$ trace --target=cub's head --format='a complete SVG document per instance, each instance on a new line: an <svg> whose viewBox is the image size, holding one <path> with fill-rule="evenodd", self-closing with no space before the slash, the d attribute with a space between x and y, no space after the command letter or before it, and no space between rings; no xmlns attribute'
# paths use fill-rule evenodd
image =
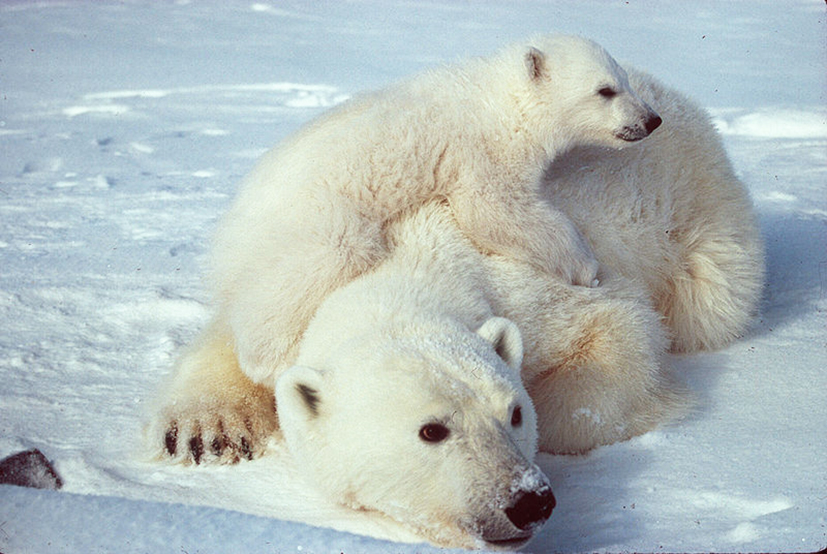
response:
<svg viewBox="0 0 827 554"><path fill-rule="evenodd" d="M455 547L516 548L531 539L550 515L555 503L548 480L532 461L537 451L536 413L518 375L523 350L519 331L508 319L491 318L476 333L455 327L439 333L372 336L350 343L341 351L330 353L329 362L316 361L318 367L295 366L285 372L277 381L276 394L279 417L286 441L309 480L334 500L355 508L379 511L410 527L434 543Z"/></svg>
<svg viewBox="0 0 827 554"><path fill-rule="evenodd" d="M630 85L626 73L602 47L592 41L562 34L538 38L528 44L509 50L510 62L522 74L517 91L517 97L526 126L554 154L578 145L592 145L620 147L647 137L662 123L660 116L636 94Z"/></svg>

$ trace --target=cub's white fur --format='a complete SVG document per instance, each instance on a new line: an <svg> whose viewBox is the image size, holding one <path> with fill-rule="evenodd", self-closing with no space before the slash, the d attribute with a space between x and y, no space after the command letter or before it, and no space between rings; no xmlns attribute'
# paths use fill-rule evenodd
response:
<svg viewBox="0 0 827 554"><path fill-rule="evenodd" d="M390 88L355 98L318 119L265 156L247 179L215 238L213 265L218 298L234 335L242 368L255 382L268 382L295 357L299 337L321 301L333 290L380 263L388 255L387 228L400 215L433 199L446 198L453 208L458 225L479 250L521 260L576 284L592 286L599 266L577 229L539 193L543 168L558 155L577 145L621 146L646 137L661 119L633 91L622 68L598 45L584 39L556 35L509 48L493 57L432 70Z"/></svg>
<svg viewBox="0 0 827 554"><path fill-rule="evenodd" d="M672 331L672 349L684 352L720 348L742 334L753 318L764 284L764 253L760 234L748 192L736 176L707 113L679 92L664 86L647 74L630 70L631 86L663 115L664 125L646 141L624 150L579 147L560 157L549 167L544 184L548 197L577 224L603 265L644 285Z"/></svg>

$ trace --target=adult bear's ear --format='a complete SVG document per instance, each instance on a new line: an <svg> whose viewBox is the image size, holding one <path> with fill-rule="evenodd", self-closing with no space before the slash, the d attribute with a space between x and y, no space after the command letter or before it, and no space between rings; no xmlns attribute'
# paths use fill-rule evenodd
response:
<svg viewBox="0 0 827 554"><path fill-rule="evenodd" d="M296 423L303 427L311 421L319 417L323 410L323 392L325 377L325 373L315 369L303 366L293 366L285 371L277 380L275 388L276 405L280 423L283 428L291 423Z"/></svg>
<svg viewBox="0 0 827 554"><path fill-rule="evenodd" d="M477 331L480 336L491 344L497 354L512 368L519 372L521 367L523 356L523 344L521 334L516 325L510 319L499 317L492 317L485 322Z"/></svg>
<svg viewBox="0 0 827 554"><path fill-rule="evenodd" d="M533 81L538 81L547 77L548 76L546 54L535 47L530 47L524 55L524 59L528 76Z"/></svg>

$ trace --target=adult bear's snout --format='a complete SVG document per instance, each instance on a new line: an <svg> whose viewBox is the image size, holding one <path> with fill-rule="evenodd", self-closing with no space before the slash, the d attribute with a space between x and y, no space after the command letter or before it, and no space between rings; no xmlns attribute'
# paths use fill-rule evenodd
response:
<svg viewBox="0 0 827 554"><path fill-rule="evenodd" d="M505 513L508 518L515 527L521 530L526 530L535 525L546 521L550 516L553 510L556 505L556 501L550 488L547 487L539 492L529 492L521 491L510 508L506 508Z"/></svg>

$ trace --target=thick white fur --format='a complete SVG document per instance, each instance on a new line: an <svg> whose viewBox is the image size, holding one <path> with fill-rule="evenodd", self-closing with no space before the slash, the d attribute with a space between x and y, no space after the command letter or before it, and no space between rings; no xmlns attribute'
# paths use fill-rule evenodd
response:
<svg viewBox="0 0 827 554"><path fill-rule="evenodd" d="M509 523L505 511L521 493L550 490L547 479L532 462L537 448L536 415L519 375L523 349L520 332L510 320L493 316L487 296L488 280L480 255L460 232L447 206L427 205L389 228L390 257L376 269L332 293L320 306L304 335L296 365L286 370L276 382L276 395L281 427L288 446L309 479L329 497L357 509L378 510L411 527L437 544L467 547L495 547L499 541L528 541L540 524L521 530ZM437 444L425 443L418 435L421 427L432 422L443 423L451 432L446 440ZM521 410L522 422L515 427L511 422L515 408ZM311 407L300 391L312 391Z"/></svg>
<svg viewBox="0 0 827 554"><path fill-rule="evenodd" d="M623 150L579 147L558 158L548 169L545 182L547 196L578 225L603 266L643 285L671 330L672 350L684 352L723 347L744 332L754 316L764 283L764 252L756 217L746 189L736 176L706 112L678 92L662 85L649 75L630 70L631 86L663 115L664 124L644 142Z"/></svg>
<svg viewBox="0 0 827 554"><path fill-rule="evenodd" d="M575 284L593 285L598 264L576 228L540 194L542 170L555 157L578 144L620 146L645 137L657 116L633 91L622 68L597 44L575 37L551 36L506 49L493 57L433 70L384 90L359 97L329 112L265 156L244 183L216 236L213 261L216 292L236 341L236 349L244 372L256 382L268 382L296 357L297 341L319 304L330 292L381 262L388 254L386 228L403 213L433 199L444 198L452 205L458 225L479 250L523 261ZM611 99L601 95L599 90L612 90Z"/></svg>
<svg viewBox="0 0 827 554"><path fill-rule="evenodd" d="M745 331L758 303L763 277L762 247L747 193L735 176L706 115L690 101L642 73L631 72L632 87L663 116L664 125L647 140L625 149L577 148L557 158L544 177L544 194L576 223L600 261L599 288L573 286L517 253L492 251L467 237L455 204L433 202L388 220L381 229L384 261L333 294L319 292L321 306L306 333L293 329L294 354L277 349L284 337L275 336L278 369L264 385L254 385L238 360L238 327L232 324L248 301L227 293L202 341L183 356L150 435L159 450L169 446L169 429L177 428L177 456L192 460L192 440L211 446L217 437L246 436L255 450L277 424L273 406L275 378L281 375L279 415L286 438L320 487L346 503L386 511L443 544L478 545L483 527L505 533L500 515L480 509L481 496L498 493L494 475L510 463L521 469L501 477L513 485L520 472L542 486L530 463L535 437L524 435L516 452L505 444L506 411L519 398L528 424L534 415L519 383L508 370L522 354L522 382L535 406L539 449L559 453L581 452L645 432L682 407L683 397L664 379L663 356L668 350L685 351L721 347ZM471 470L446 451L417 449L415 418L442 417L453 405L461 416L465 453L474 457L481 440L497 446L479 455L480 464ZM260 230L243 233L243 221L230 219L239 239L234 252L227 243L216 250L239 272L246 262L249 274L224 284L257 282L280 287L265 263L286 252L299 257L301 252L267 241L277 251L259 261L263 249L250 243ZM318 416L308 417L307 404L295 387L304 381L318 393ZM255 227L272 210L271 189L259 185L261 214L248 222ZM233 448L213 452L204 446L203 461L232 461L239 457ZM262 312L250 309L249 326L260 324ZM440 524L432 528L412 513L418 512ZM247 191L248 212L257 199ZM482 492L462 498L469 486ZM527 235L537 230L524 224ZM444 501L446 510L433 512Z"/></svg>

